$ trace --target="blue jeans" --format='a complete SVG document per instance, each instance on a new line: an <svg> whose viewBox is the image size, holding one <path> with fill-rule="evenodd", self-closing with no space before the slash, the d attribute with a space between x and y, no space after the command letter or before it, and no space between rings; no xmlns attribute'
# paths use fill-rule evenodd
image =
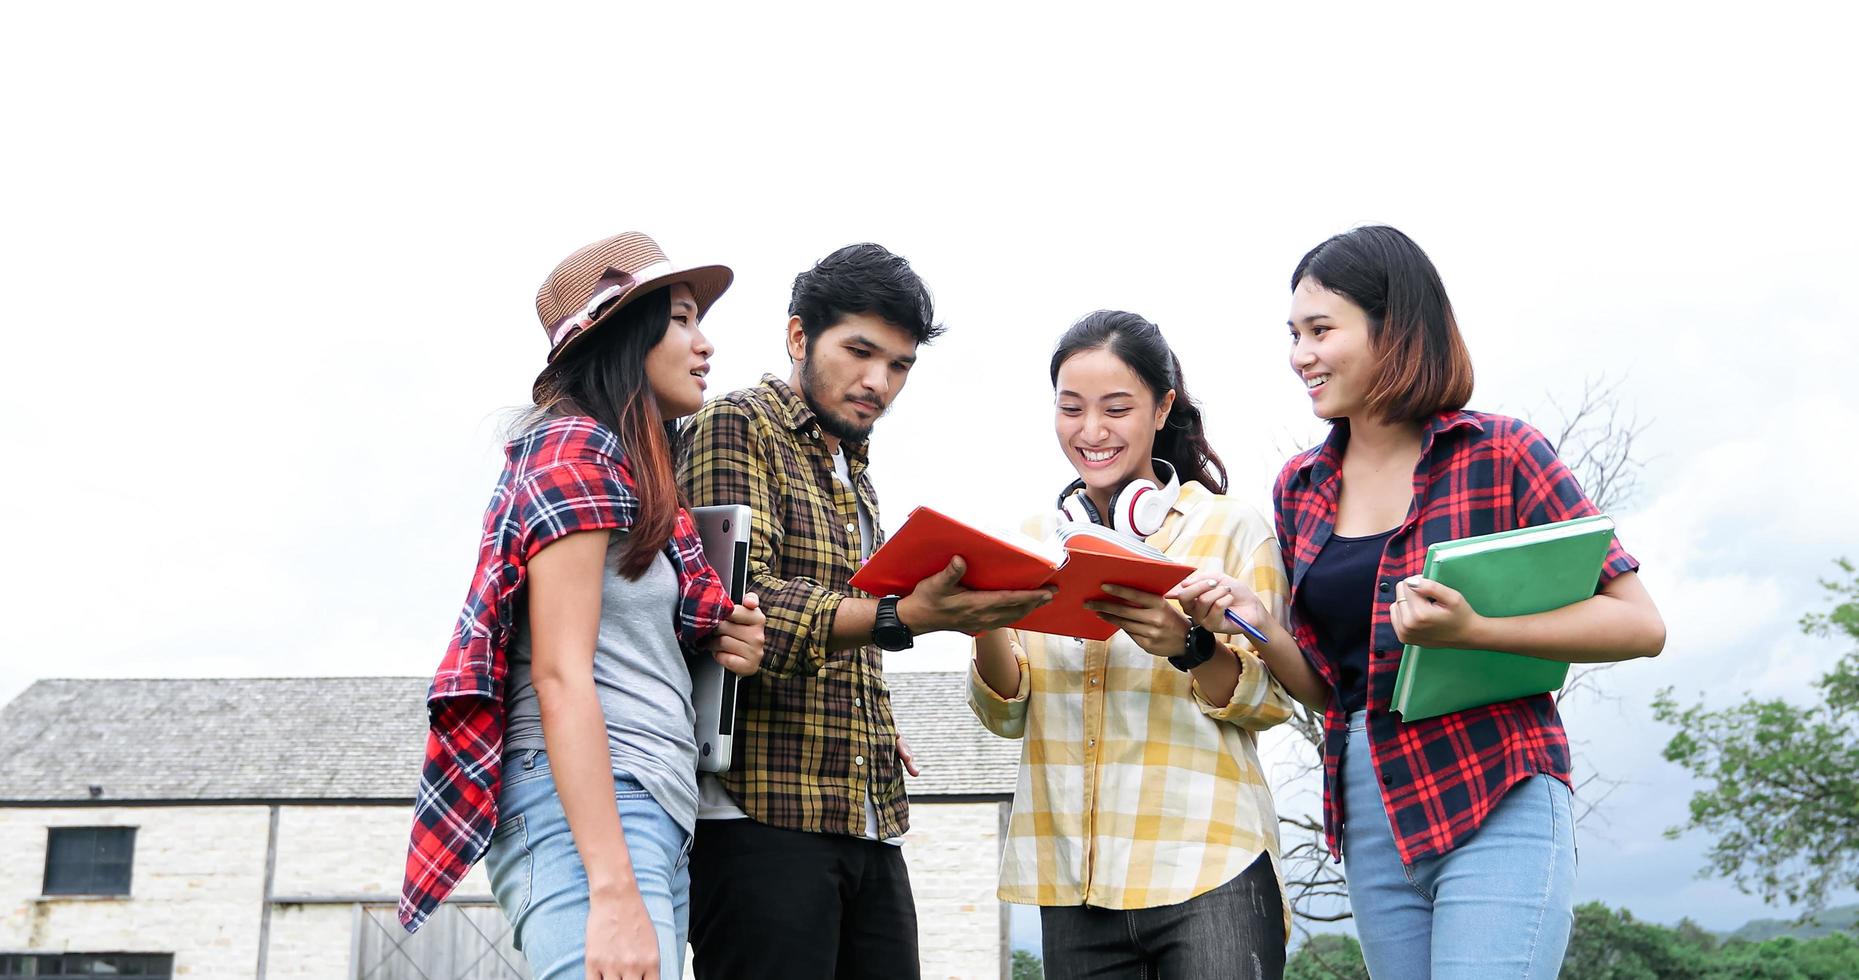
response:
<svg viewBox="0 0 1859 980"><path fill-rule="evenodd" d="M583 980L586 927L590 903L586 874L553 782L545 751L527 749L507 758L498 803L500 818L485 861L494 896L515 928L515 944L528 961L535 980ZM616 802L636 882L657 934L661 977L671 980L681 976L688 926L689 836L635 779L626 773L614 773Z"/></svg>
<svg viewBox="0 0 1859 980"><path fill-rule="evenodd" d="M1358 711L1349 718L1349 740L1343 762L1345 825L1342 835L1345 873L1357 931L1369 971L1376 980L1553 980L1558 975L1573 924L1573 894L1576 869L1571 790L1556 777L1540 773L1511 787L1474 835L1451 851L1404 866L1397 852L1370 754L1364 714Z"/></svg>

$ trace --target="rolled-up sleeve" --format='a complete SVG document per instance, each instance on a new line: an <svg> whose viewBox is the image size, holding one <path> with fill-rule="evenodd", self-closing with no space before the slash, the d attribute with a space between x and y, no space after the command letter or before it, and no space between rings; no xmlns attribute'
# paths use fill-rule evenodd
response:
<svg viewBox="0 0 1859 980"><path fill-rule="evenodd" d="M594 530L628 530L635 525L639 508L637 499L617 463L605 460L571 459L538 468L514 487L512 512L516 526L515 554L525 563L550 544L570 534Z"/></svg>
<svg viewBox="0 0 1859 980"><path fill-rule="evenodd" d="M968 703L977 718L990 732L1005 738L1023 738L1025 731L1030 689L1030 674L1026 654L1017 639L1009 641L1017 663L1019 680L1016 694L1011 698L1003 698L981 677L977 666L971 658L969 674Z"/></svg>
<svg viewBox="0 0 1859 980"><path fill-rule="evenodd" d="M1561 459L1548 439L1537 429L1521 421L1513 421L1511 462L1513 468L1512 493L1517 527L1530 527L1596 515L1601 513L1584 492L1573 473ZM1637 572L1640 568L1639 561L1627 552L1616 537L1610 544L1600 577L1602 585L1627 572Z"/></svg>
<svg viewBox="0 0 1859 980"><path fill-rule="evenodd" d="M1268 729L1289 720L1293 712L1293 700L1255 651L1251 640L1237 634L1226 643L1240 661L1241 670L1233 695L1223 707L1214 705L1204 697L1197 683L1193 685L1193 695L1201 711L1210 718L1255 731ZM1281 626L1288 625L1288 582L1276 538L1248 526L1244 533L1236 535L1227 559L1229 573L1247 585L1261 600Z"/></svg>

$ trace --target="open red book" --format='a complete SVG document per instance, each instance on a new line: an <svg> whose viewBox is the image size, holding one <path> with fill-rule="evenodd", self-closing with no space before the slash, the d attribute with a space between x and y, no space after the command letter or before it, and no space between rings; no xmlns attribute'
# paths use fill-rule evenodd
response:
<svg viewBox="0 0 1859 980"><path fill-rule="evenodd" d="M977 590L1030 590L1053 584L1059 589L1056 599L1013 624L1011 628L1096 640L1109 639L1117 629L1082 604L1093 599L1118 602L1101 589L1109 583L1161 595L1193 575L1196 567L1175 562L1147 544L1094 525L1061 524L1056 544L1025 540L1015 543L984 533L927 507L919 507L850 580L851 585L873 595L908 595L919 582L941 571L959 554L968 565L961 584Z"/></svg>

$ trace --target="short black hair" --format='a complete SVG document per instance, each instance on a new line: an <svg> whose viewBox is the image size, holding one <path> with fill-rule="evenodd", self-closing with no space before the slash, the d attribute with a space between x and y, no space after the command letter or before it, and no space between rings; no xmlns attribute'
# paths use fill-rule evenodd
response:
<svg viewBox="0 0 1859 980"><path fill-rule="evenodd" d="M1306 277L1359 306L1368 315L1370 347L1375 359L1375 377L1366 396L1366 410L1389 424L1426 421L1442 411L1458 411L1469 402L1474 386L1473 366L1439 273L1425 252L1407 235L1389 226L1362 226L1334 236L1311 249L1298 263L1290 280L1293 292Z"/></svg>
<svg viewBox="0 0 1859 980"><path fill-rule="evenodd" d="M926 286L904 258L872 243L860 243L838 249L795 277L788 314L799 318L804 332L809 341L847 316L861 314L874 315L911 335L918 344L929 343L942 334L945 328L935 323L932 298Z"/></svg>

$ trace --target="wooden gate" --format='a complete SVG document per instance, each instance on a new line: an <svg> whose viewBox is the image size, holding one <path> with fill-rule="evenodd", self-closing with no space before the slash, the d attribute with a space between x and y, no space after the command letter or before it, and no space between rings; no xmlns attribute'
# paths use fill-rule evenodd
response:
<svg viewBox="0 0 1859 980"><path fill-rule="evenodd" d="M513 930L497 905L447 903L441 906L416 933L409 935L399 923L394 905L356 905L350 980L532 980L526 962L513 945Z"/></svg>

